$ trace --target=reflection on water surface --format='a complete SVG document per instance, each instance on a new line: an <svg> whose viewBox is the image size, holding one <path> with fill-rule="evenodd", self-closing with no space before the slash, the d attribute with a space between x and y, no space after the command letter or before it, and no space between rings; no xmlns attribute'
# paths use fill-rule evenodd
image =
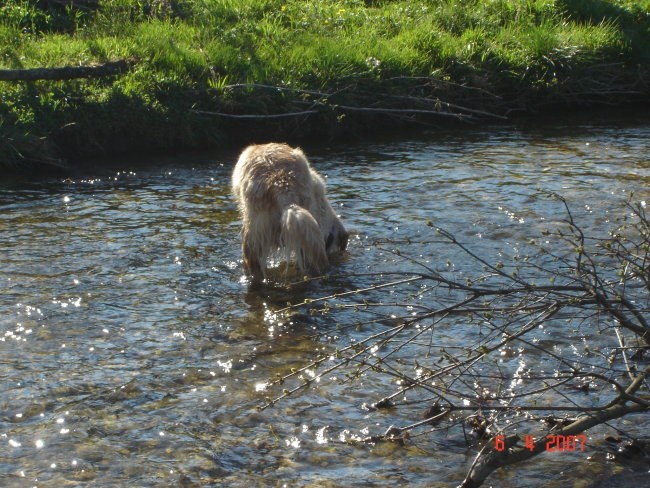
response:
<svg viewBox="0 0 650 488"><path fill-rule="evenodd" d="M63 181L50 180L0 188L0 386L3 392L0 402L0 477L3 486L204 486L209 485L392 486L396 483L427 486L460 482L475 454L455 437L400 448L392 445L354 446L344 442L386 428L361 407L381 385L336 383L325 379L307 394L293 397L272 409L258 412L268 379L303 365L318 354L367 333L333 323L328 318L297 314L279 325L267 316L287 303L364 287L363 272L402 269L404 262L376 242L411 239L410 253L434 265L450 258L435 245L417 246L418 238L432 232L427 222L455 233L488 257L517 247L520 240L537 235L557 218L556 207L536 189L562 193L589 228L605 230L620 202L633 192L638 200L650 200L649 124L630 127L573 127L522 133L509 128L382 144L306 149L318 170L327 176L330 197L352 233L348 254L336 264L337 279L250 293L241 279L237 214L228 189L232 158L213 156L194 161L170 160L161 168L100 173ZM507 486L556 486L557 472L577 483L617 472L595 448L591 455L543 456L513 471L495 474L494 483ZM445 341L462 340L462 331L445 330Z"/></svg>

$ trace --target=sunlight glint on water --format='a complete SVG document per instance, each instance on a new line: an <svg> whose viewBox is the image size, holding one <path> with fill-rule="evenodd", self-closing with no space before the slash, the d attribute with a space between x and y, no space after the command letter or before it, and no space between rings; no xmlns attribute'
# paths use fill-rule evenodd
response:
<svg viewBox="0 0 650 488"><path fill-rule="evenodd" d="M361 388L339 383L330 377L313 377L317 388L258 413L270 379L358 337L353 329L340 330L327 318L296 314L286 321L273 315L288 302L364 287L364 271L388 271L409 266L380 242L413 239L407 251L427 263L463 273L462 265L442 248L417 246L418 238L441 226L496 260L502 252L515 253L524 239L537 235L559 217L553 203L536 192L538 188L563 194L591 229L606 229L614 208L634 190L639 201L650 199L650 164L647 151L650 125L631 127L572 127L524 134L509 128L470 134L453 133L430 139L305 150L319 171L326 175L331 199L351 232L349 253L336 264L337 275L356 275L289 289L278 287L260 294L248 291L239 264L239 222L228 188L232 156L210 156L189 166L183 160L171 161L165 169L111 172L65 181L45 181L0 189L0 424L0 478L2 486L92 486L233 485L318 484L326 480L338 487L372 482L375 486L394 486L396 482L422 486L460 481L476 452L467 453L459 439L440 439L426 450L354 447L346 441L377 433L378 426L361 406L373 400L367 394L385 387L366 379ZM606 474L609 468L579 459L545 457L520 468L517 479L499 474L498 486L544 486L550 473L564 472L564 483ZM438 341L462 341L465 331L440 327ZM536 340L553 342L547 330L540 330ZM516 359L517 351L503 351L504 357Z"/></svg>

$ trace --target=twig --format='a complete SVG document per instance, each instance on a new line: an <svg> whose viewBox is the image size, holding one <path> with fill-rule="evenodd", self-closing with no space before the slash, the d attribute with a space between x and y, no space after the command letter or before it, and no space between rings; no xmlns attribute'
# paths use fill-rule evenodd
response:
<svg viewBox="0 0 650 488"><path fill-rule="evenodd" d="M319 113L319 111L313 110L309 110L297 112L288 112L276 114L231 114L220 112L216 112L200 110L194 110L193 112L199 115L203 115L237 119L255 119L259 120L270 119L285 118L307 116Z"/></svg>

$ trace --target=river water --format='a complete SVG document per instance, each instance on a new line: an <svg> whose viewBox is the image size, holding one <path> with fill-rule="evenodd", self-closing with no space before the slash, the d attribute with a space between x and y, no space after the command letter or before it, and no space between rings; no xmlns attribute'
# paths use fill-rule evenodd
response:
<svg viewBox="0 0 650 488"><path fill-rule="evenodd" d="M332 279L295 287L275 286L250 291L241 274L238 216L228 188L235 153L163 158L146 165L126 160L72 177L0 185L0 485L5 486L455 486L463 479L478 450L466 446L457 432L444 432L406 445L353 443L349 440L383 433L392 419L375 417L363 406L381 398L381 386L369 378L351 382L324 381L304 394L296 394L262 411L268 380L306 364L327 348L342 347L374 332L373 325L352 329L340 326L357 318L344 312L331 319L298 312L287 324L268 320L275 309L304 300L374 285L378 271L406 271L415 265L401 256L405 252L435 267L454 260L454 251L429 238L434 227L444 227L490 260L563 218L563 207L539 191L561 193L587 231L605 231L631 193L633 201L650 201L650 122L639 120L627 125L577 122L533 128L505 127L425 134L412 139L337 146L304 147L316 169L326 176L330 198L352 235L347 253L335 261ZM546 453L526 463L496 473L489 484L501 486L625 486L631 474L648 473L647 463L629 466L608 458L604 431L590 439L586 452ZM445 331L445 341L464 341L463 332ZM650 426L648 417L633 419L641 433ZM406 301L397 286L390 291L393 302Z"/></svg>

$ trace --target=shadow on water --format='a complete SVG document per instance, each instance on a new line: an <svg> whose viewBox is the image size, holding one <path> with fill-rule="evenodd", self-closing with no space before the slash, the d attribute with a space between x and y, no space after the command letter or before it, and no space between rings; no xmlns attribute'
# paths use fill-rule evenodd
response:
<svg viewBox="0 0 650 488"><path fill-rule="evenodd" d="M580 124L549 127L499 127L484 131L444 133L415 138L332 147L304 147L316 167L327 179L329 196L352 234L347 254L337 259L330 278L250 289L241 277L238 216L228 188L234 154L214 154L167 160L155 167L123 161L91 174L0 186L0 408L0 476L3 486L198 486L241 485L424 486L461 481L475 452L468 452L461 438L443 435L429 443L409 446L354 446L348 440L371 433L393 419L391 411L371 418L361 405L388 388L369 377L357 385L335 376L319 378L310 389L260 413L256 408L265 402L265 383L363 336L382 324L365 325L352 310L333 317L300 309L289 315L273 316L278 309L310 299L372 286L377 273L410 272L419 266L405 254L430 267L445 266L462 276L464 263L431 234L433 226L448 229L487 257L509 253L558 219L557 210L537 189L564 194L589 229L605 231L621 201L634 191L639 199L650 199L649 124L625 125ZM557 473L564 471L563 483L607 477L616 469L603 463L603 452L595 451L591 459L547 457L494 476L499 486L552 486ZM462 342L471 331L452 326L439 328L439 341ZM394 303L419 289L390 290ZM380 301L384 295L369 293L368 300Z"/></svg>

